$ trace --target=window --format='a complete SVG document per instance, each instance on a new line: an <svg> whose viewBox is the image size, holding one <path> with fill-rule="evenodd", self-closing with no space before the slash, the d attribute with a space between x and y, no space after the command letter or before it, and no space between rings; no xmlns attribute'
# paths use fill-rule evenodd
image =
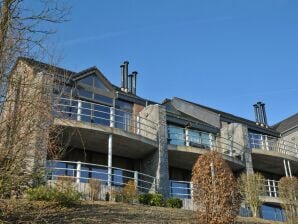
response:
<svg viewBox="0 0 298 224"><path fill-rule="evenodd" d="M189 183L179 182L171 181L170 184L170 193L172 197L185 198L190 198L191 196L190 184Z"/></svg>
<svg viewBox="0 0 298 224"><path fill-rule="evenodd" d="M98 88L96 89L101 89L107 91L108 91L108 89L104 84L98 77L96 74L91 74L93 75L89 75L79 80L79 83L82 84L90 86L90 88L94 89Z"/></svg>
<svg viewBox="0 0 298 224"><path fill-rule="evenodd" d="M213 140L213 138L212 134L195 130L189 130L188 133L189 133L189 137L190 145L192 146L196 146L204 148L210 148Z"/></svg>
<svg viewBox="0 0 298 224"><path fill-rule="evenodd" d="M178 145L185 145L185 136L184 129L181 127L172 125L168 125L168 142L169 144Z"/></svg>
<svg viewBox="0 0 298 224"><path fill-rule="evenodd" d="M264 219L278 221L286 221L285 216L282 208L277 206L269 205L264 204L263 206L262 204L260 211L261 209L261 217Z"/></svg>

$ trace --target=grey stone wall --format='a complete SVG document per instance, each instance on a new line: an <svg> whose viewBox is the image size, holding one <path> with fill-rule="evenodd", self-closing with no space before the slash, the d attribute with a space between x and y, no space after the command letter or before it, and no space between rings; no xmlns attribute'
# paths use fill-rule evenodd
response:
<svg viewBox="0 0 298 224"><path fill-rule="evenodd" d="M248 130L247 126L244 125L239 123L230 123L232 124L225 125L221 130L221 136L225 139L229 139L238 144L234 146L237 148L241 147L242 149L243 154L242 155L244 163L245 161L246 172L249 173L253 173L253 166L252 162L251 149L249 148L248 141Z"/></svg>
<svg viewBox="0 0 298 224"><path fill-rule="evenodd" d="M157 139L158 147L155 152L152 153L142 160L142 172L143 172L156 177L156 188L157 192L162 193L166 199L169 195L169 181L168 158L167 140L166 117L166 111L164 107L160 105L149 105L140 112L140 116L144 116L148 119L155 121L157 124Z"/></svg>

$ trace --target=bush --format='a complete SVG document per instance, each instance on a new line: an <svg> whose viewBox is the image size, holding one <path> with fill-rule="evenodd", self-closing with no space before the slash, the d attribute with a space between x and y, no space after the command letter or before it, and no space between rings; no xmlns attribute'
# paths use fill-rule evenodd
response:
<svg viewBox="0 0 298 224"><path fill-rule="evenodd" d="M122 196L123 202L129 203L133 203L133 202L137 201L138 197L138 191L134 181L132 180L130 180L125 186L122 190Z"/></svg>
<svg viewBox="0 0 298 224"><path fill-rule="evenodd" d="M166 203L166 207L173 208L182 208L183 204L181 199L177 198L171 198L167 200Z"/></svg>
<svg viewBox="0 0 298 224"><path fill-rule="evenodd" d="M142 204L153 206L163 206L163 196L160 194L156 194L146 193L148 194L143 194L139 196L139 202Z"/></svg>
<svg viewBox="0 0 298 224"><path fill-rule="evenodd" d="M30 200L34 200L49 201L53 201L55 197L56 192L57 190L48 186L38 186L40 187L32 188L28 189L27 192L26 192L29 199Z"/></svg>
<svg viewBox="0 0 298 224"><path fill-rule="evenodd" d="M90 195L90 199L93 201L95 201L99 199L100 198L99 194L100 196L101 190L101 184L100 180L95 179L91 178L89 179Z"/></svg>
<svg viewBox="0 0 298 224"><path fill-rule="evenodd" d="M28 189L26 193L30 201L31 200L52 201L54 201L58 203L63 206L70 207L79 204L81 199L82 195L81 193L75 190L73 178L63 177L59 177L57 180L56 186L51 187L49 186L39 186L35 188Z"/></svg>

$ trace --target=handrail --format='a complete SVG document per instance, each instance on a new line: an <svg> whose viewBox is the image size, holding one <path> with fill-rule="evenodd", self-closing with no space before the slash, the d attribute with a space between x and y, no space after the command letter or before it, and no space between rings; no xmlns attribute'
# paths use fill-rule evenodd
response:
<svg viewBox="0 0 298 224"><path fill-rule="evenodd" d="M293 156L297 158L298 158L298 145L295 143L281 138L277 138L265 135L252 133L249 133L248 139L249 141L249 147L253 149L258 149L268 151L273 151L281 153L287 155Z"/></svg>
<svg viewBox="0 0 298 224"><path fill-rule="evenodd" d="M265 179L264 182L264 194L261 196L274 197L279 197L278 188L279 181L269 179Z"/></svg>
<svg viewBox="0 0 298 224"><path fill-rule="evenodd" d="M170 180L169 182L170 196L173 197L184 198L191 199L193 195L193 191L192 182L182 181ZM178 186L175 186L176 185ZM179 186L180 185L182 186Z"/></svg>
<svg viewBox="0 0 298 224"><path fill-rule="evenodd" d="M54 180L60 176L70 176L74 178L77 183L87 183L91 178L100 180L103 183L109 185L116 185L125 186L129 180L133 180L135 183L137 188L142 192L146 192L151 191L155 192L156 187L155 184L156 184L155 177L136 171L129 170L116 167L109 167L109 166L90 163L70 161L54 160L48 160L46 165L47 177L50 180ZM114 172L116 171L121 172L121 174ZM119 179L123 179L120 182Z"/></svg>
<svg viewBox="0 0 298 224"><path fill-rule="evenodd" d="M53 103L53 108L56 117L60 117L68 119L99 124L107 126L119 128L127 131L153 139L156 139L157 135L157 130L158 124L150 119L113 107L91 102L75 99L60 97Z"/></svg>
<svg viewBox="0 0 298 224"><path fill-rule="evenodd" d="M178 132L176 132L168 128L168 143L171 144L178 145L191 146L199 148L208 149L218 151L223 154L231 157L236 158L243 160L244 147L238 143L232 140L219 136L214 137L212 134L207 133L196 130L189 129L185 128L179 128L175 127ZM209 134L207 138L206 134Z"/></svg>

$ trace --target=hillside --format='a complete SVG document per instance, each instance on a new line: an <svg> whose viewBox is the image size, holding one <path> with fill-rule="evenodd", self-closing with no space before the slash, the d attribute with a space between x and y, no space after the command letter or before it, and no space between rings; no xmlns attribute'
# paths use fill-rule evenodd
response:
<svg viewBox="0 0 298 224"><path fill-rule="evenodd" d="M81 205L74 208L65 208L57 206L55 203L43 202L32 202L24 200L5 201L1 200L1 211L5 209L6 213L1 212L0 222L5 223L38 223L42 224L45 223L76 223L90 224L101 223L152 223L196 223L194 217L194 212L186 210L144 206L140 205L130 205L121 203L105 202L101 201L93 203L84 203ZM275 223L271 221L252 221L251 219L243 218L239 218L238 224L248 224Z"/></svg>

